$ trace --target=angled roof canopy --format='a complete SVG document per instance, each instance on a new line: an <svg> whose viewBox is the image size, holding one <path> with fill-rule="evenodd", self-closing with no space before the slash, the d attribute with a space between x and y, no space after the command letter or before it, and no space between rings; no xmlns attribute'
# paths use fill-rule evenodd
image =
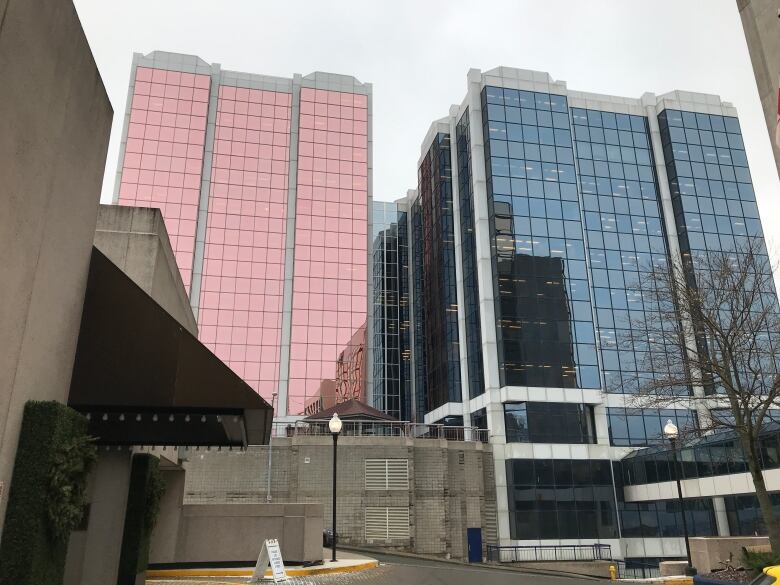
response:
<svg viewBox="0 0 780 585"><path fill-rule="evenodd" d="M99 251L93 248L81 325L68 405L90 416L90 432L101 444L124 445L196 445L237 446L268 443L273 413L271 406Z"/></svg>

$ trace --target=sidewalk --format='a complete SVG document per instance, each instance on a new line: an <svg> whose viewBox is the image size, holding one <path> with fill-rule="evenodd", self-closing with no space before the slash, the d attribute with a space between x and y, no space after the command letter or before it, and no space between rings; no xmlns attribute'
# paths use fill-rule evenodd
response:
<svg viewBox="0 0 780 585"><path fill-rule="evenodd" d="M300 577L329 574L353 573L377 567L380 563L372 558L348 551L337 550L337 559L335 563L330 561L331 555L331 549L323 549L323 564L305 567L301 565L285 565L287 577ZM188 569L152 569L146 571L146 580L165 579L228 577L252 577L255 565L242 567L230 568L213 568L203 567ZM271 578L270 568L265 574L265 578Z"/></svg>

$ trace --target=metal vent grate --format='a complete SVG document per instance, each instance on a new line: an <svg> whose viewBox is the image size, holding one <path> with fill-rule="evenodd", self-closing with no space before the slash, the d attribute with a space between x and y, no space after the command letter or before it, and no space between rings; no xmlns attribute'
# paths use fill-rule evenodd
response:
<svg viewBox="0 0 780 585"><path fill-rule="evenodd" d="M398 507L367 507L365 511L365 537L367 541L382 540L408 539L410 534L409 527L409 509Z"/></svg>
<svg viewBox="0 0 780 585"><path fill-rule="evenodd" d="M365 490L405 490L409 488L408 473L408 459L365 459Z"/></svg>

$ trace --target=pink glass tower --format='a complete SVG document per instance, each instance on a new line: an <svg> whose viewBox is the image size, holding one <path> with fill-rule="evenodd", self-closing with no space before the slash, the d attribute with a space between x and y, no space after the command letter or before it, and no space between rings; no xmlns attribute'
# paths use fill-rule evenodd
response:
<svg viewBox="0 0 780 585"><path fill-rule="evenodd" d="M201 340L274 406L278 417L312 413L352 397L364 399L367 391L369 310L368 254L371 200L371 86L352 77L318 72L289 79L228 71L194 56L155 52L134 55L114 199L115 204L160 207L199 328Z"/></svg>

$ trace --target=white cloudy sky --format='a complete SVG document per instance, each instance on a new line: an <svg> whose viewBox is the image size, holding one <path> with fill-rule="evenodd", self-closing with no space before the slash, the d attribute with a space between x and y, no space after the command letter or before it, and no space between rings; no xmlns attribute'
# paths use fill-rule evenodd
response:
<svg viewBox="0 0 780 585"><path fill-rule="evenodd" d="M462 0L325 1L319 0L134 0L130 1L74 0L115 111L103 201L111 199L132 53L159 50L195 54L226 69L283 76L320 70L348 74L374 84L374 199L393 200L415 185L420 143L433 119L446 115L450 104L461 101L465 93L465 76L469 67L486 70L499 65L548 71L554 79L566 80L570 89L637 97L647 90L658 93L679 89L718 94L738 108L765 230L774 249L780 244L780 187L735 0L490 1Z"/></svg>

